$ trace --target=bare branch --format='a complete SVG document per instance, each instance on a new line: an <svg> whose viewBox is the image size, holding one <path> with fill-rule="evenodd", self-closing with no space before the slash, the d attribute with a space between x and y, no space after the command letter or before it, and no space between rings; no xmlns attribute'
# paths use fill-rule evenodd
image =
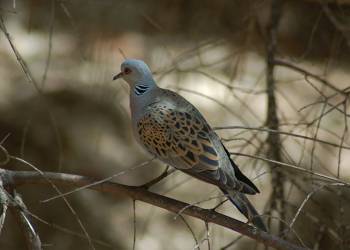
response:
<svg viewBox="0 0 350 250"><path fill-rule="evenodd" d="M344 186L344 184L340 183L336 183L334 184L327 184L320 187L314 190L308 194L302 203L297 211L297 212L293 218L289 226L291 228L292 228L294 224L307 202L314 194L327 186Z"/></svg>
<svg viewBox="0 0 350 250"><path fill-rule="evenodd" d="M279 119L277 113L276 90L276 82L274 74L275 70L275 60L277 48L277 31L282 13L282 9L284 1L276 0L271 0L269 23L267 27L266 56L266 62L267 66L266 71L266 82L267 104L267 115L265 124L269 129L279 131ZM282 221L285 220L284 190L285 175L280 169L276 168L272 173L273 190L271 198L271 209L277 211L280 215ZM282 160L281 149L282 147L279 133L273 133L269 132L266 141L268 145L268 149L267 156L273 160L279 162ZM284 229L284 224L278 221L278 229L281 233ZM274 162L269 162L272 168L276 167Z"/></svg>
<svg viewBox="0 0 350 250"><path fill-rule="evenodd" d="M304 69L297 66L288 62L283 61L278 59L274 59L273 63L278 66L280 66L292 69L293 70L302 74L307 77L310 77L325 85L326 86L340 94L344 95L348 95L344 92L345 91L338 88L325 79Z"/></svg>
<svg viewBox="0 0 350 250"><path fill-rule="evenodd" d="M335 177L328 176L323 174L317 173L308 169L303 168L296 166L295 165L279 161L277 161L266 158L259 156L255 156L247 154L232 152L230 152L230 154L235 155L243 156L261 160L275 164L275 166L283 166L297 171L306 173L312 176L312 175L318 177L325 179L329 181L332 181L336 183L341 183L345 185L350 186L350 183L347 182L342 180Z"/></svg>
<svg viewBox="0 0 350 250"><path fill-rule="evenodd" d="M180 218L184 223L190 232L195 242L194 250L195 249L201 250L200 249L200 245L193 230L189 224L186 220L182 215L179 216Z"/></svg>
<svg viewBox="0 0 350 250"><path fill-rule="evenodd" d="M133 200L133 245L132 249L135 250L136 248L136 238L137 234L136 236L137 232L136 219L136 200Z"/></svg>
<svg viewBox="0 0 350 250"><path fill-rule="evenodd" d="M209 209L205 209L195 206L167 197L151 192L143 188L130 186L109 182L104 182L97 185L89 186L90 189L119 196L120 195L125 195L135 200L139 200L175 213L181 212L189 216L197 218L205 222L217 224L234 231L247 236L267 246L273 247L277 249L295 250L308 249L291 243L278 237L259 230L258 229L247 224L222 214L216 212ZM47 172L43 173L45 178L39 173L32 171L18 171L2 170L2 179L10 182L6 184L17 186L27 184L39 184L48 185L47 178L57 185L61 185L70 186L75 188L89 185L98 181L93 178L83 176L68 174Z"/></svg>
<svg viewBox="0 0 350 250"><path fill-rule="evenodd" d="M4 189L2 184L2 180L0 179L0 213L0 235L2 231L2 229L4 224L7 211L7 210L9 203L9 199L7 195L7 193Z"/></svg>
<svg viewBox="0 0 350 250"><path fill-rule="evenodd" d="M311 140L324 144L334 147L350 150L350 147L348 146L340 145L327 141L302 135L288 132L266 128L260 127L256 127L236 126L225 126L223 127L214 127L215 130L235 129L240 129L253 130L266 132L271 133L277 133L281 135L285 135L303 139L307 140Z"/></svg>
<svg viewBox="0 0 350 250"><path fill-rule="evenodd" d="M159 176L144 184L141 186L147 189L151 188L153 186L158 183L162 180L176 171L176 169L175 168L171 168L170 171L168 165L165 170L164 170L162 174L159 175Z"/></svg>
<svg viewBox="0 0 350 250"><path fill-rule="evenodd" d="M92 242L91 238L88 233L86 229L78 215L75 210L66 198L64 195L62 198L64 202L68 208L71 212L74 217L81 228L83 232L88 240L90 248L93 250L95 250L95 248ZM60 195L63 193L58 189L58 188L50 179L46 179L44 173L38 168L32 164L20 158L12 156L10 156L10 159L12 159L22 163L25 165L30 167L30 168L35 170L47 183L51 185L56 192Z"/></svg>
<svg viewBox="0 0 350 250"><path fill-rule="evenodd" d="M64 197L77 192L85 189L90 188L93 186L102 184L103 183L111 180L116 177L123 175L128 172L148 165L152 162L154 158L151 158L153 159L141 163L131 168L121 171L120 171L117 173L107 177L94 183L91 183L85 186L80 186L80 187L73 190L65 193L61 193L55 196L48 199L42 201L43 203L48 202L54 200L58 198Z"/></svg>
<svg viewBox="0 0 350 250"><path fill-rule="evenodd" d="M12 191L13 199L15 202L16 206L10 206L11 211L16 219L21 228L24 235L27 247L28 250L42 250L42 245L39 236L36 232L30 221L26 212L26 207L22 199L16 191Z"/></svg>

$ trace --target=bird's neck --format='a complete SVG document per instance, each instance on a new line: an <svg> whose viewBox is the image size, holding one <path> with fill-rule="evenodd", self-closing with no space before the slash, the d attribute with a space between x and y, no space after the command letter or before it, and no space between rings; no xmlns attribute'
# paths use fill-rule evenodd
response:
<svg viewBox="0 0 350 250"><path fill-rule="evenodd" d="M132 89L132 94L137 96L141 96L145 94L149 91L155 87L156 87L155 80L154 82L153 78L149 78L151 79L147 79L141 80L135 83Z"/></svg>
<svg viewBox="0 0 350 250"><path fill-rule="evenodd" d="M131 111L133 114L134 118L137 118L138 114L142 113L144 108L149 105L149 103L153 102L153 100L154 94L153 94L158 87L157 87L152 78L152 82L148 81L147 83L143 81L141 82L137 82L130 90L130 107Z"/></svg>
<svg viewBox="0 0 350 250"><path fill-rule="evenodd" d="M148 91L150 90L151 86L144 84L140 83L142 84L138 84L134 86L132 90L134 95L138 96L142 96L144 94Z"/></svg>

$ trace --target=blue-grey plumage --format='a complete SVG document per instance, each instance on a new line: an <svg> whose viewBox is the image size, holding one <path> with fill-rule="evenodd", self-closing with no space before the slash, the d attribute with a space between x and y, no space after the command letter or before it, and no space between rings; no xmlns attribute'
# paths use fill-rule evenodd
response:
<svg viewBox="0 0 350 250"><path fill-rule="evenodd" d="M255 194L260 192L257 188L239 169L230 157L229 153L222 143L219 137L211 128L199 111L189 102L177 93L158 87L149 68L144 62L139 60L130 59L123 62L121 66L121 72L112 79L122 78L130 85L130 105L133 129L136 138L146 150L164 162L196 178L218 186L236 207L256 226L266 232L266 228L261 218L244 194Z"/></svg>

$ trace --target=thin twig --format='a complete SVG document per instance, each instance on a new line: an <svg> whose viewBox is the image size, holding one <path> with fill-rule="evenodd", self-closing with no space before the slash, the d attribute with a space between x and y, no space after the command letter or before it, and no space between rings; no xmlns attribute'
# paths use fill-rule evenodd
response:
<svg viewBox="0 0 350 250"><path fill-rule="evenodd" d="M194 250L195 249L196 249L200 250L200 246L197 239L195 234L193 230L189 224L182 215L179 216L180 218L184 223L190 232L195 242Z"/></svg>
<svg viewBox="0 0 350 250"><path fill-rule="evenodd" d="M312 175L331 181L344 184L348 186L350 186L350 183L347 182L337 178L314 172L308 169L302 168L294 165L269 159L264 157L257 156L246 154L240 153L230 152L230 154L235 155L248 157L261 160L268 162L274 163L277 166L282 166L287 167L294 170L308 174Z"/></svg>
<svg viewBox="0 0 350 250"><path fill-rule="evenodd" d="M165 170L157 177L142 185L141 186L147 189L151 188L153 186L158 183L162 180L176 171L176 169L175 168L171 168L169 171L169 166L167 166Z"/></svg>
<svg viewBox="0 0 350 250"><path fill-rule="evenodd" d="M273 63L278 66L286 67L291 69L304 75L308 77L310 77L325 85L326 86L335 91L339 94L344 95L346 95L346 93L344 93L344 91L336 87L328 81L319 76L308 71L304 69L292 64L288 62L283 61L279 59L274 59Z"/></svg>
<svg viewBox="0 0 350 250"><path fill-rule="evenodd" d="M3 186L2 180L0 178L0 235L2 231L2 230L5 220L7 212L7 210L9 203L9 199L8 195Z"/></svg>
<svg viewBox="0 0 350 250"><path fill-rule="evenodd" d="M56 4L56 0L51 0L51 14L49 28L49 29L48 50L46 62L44 71L41 83L41 88L42 90L45 86L45 84L47 77L47 76L51 61L52 50L53 44L53 36L54 26L56 7L55 9Z"/></svg>
<svg viewBox="0 0 350 250"><path fill-rule="evenodd" d="M63 196L62 198L64 202L70 211L85 235L88 240L89 246L92 250L95 250L95 248L91 239L91 238L88 233L79 216L76 212L75 210L66 198L66 197ZM24 164L24 165L28 166L36 171L44 180L45 181L52 186L55 191L59 194L63 194L62 193L55 184L54 182L53 182L49 179L45 178L45 176L43 172L32 164L20 158L12 156L10 156L10 158Z"/></svg>
<svg viewBox="0 0 350 250"><path fill-rule="evenodd" d="M206 234L206 236L204 240L205 240L207 241L208 249L209 250L211 249L210 240L210 235L209 226L208 222L205 222Z"/></svg>
<svg viewBox="0 0 350 250"><path fill-rule="evenodd" d="M238 236L236 239L235 239L224 246L219 249L221 250L225 250L237 243L239 240L243 238L243 235Z"/></svg>
<svg viewBox="0 0 350 250"><path fill-rule="evenodd" d="M97 183L91 183L86 186L83 186L70 191L65 193L62 193L60 194L44 200L42 202L44 203L52 201L59 198L68 196L69 195L77 192L83 190L93 187L93 186L103 184L103 183L111 180L116 177L123 175L131 171L147 166L152 162L154 158L151 158L153 159L141 163L133 167L129 168L125 170L119 171L118 173L114 174L96 182Z"/></svg>
<svg viewBox="0 0 350 250"><path fill-rule="evenodd" d="M294 225L294 224L296 221L302 210L306 204L309 199L317 192L321 190L327 186L344 186L344 184L340 183L334 183L330 184L327 184L323 185L320 187L314 190L308 194L300 206L293 218L289 226L291 229Z"/></svg>
<svg viewBox="0 0 350 250"><path fill-rule="evenodd" d="M133 248L131 249L135 250L136 248L136 229L137 231L136 222L136 200L133 200Z"/></svg>
<svg viewBox="0 0 350 250"><path fill-rule="evenodd" d="M24 235L27 247L28 250L42 250L42 246L41 241L39 236L36 232L33 226L28 218L28 216L25 211L27 210L25 205L22 199L17 192L16 192L13 188L11 192L13 197L13 198L16 202L17 206L11 206L10 208L16 219L21 228Z"/></svg>
<svg viewBox="0 0 350 250"><path fill-rule="evenodd" d="M236 126L224 126L222 127L214 127L215 130L237 129L255 130L260 131L271 133L278 133L278 134L290 136L307 140L311 140L324 144L334 147L341 148L345 149L350 150L350 147L348 146L340 145L326 141L316 138L314 138L306 136L293 133L281 131L282 130L277 130L261 127L256 127Z"/></svg>

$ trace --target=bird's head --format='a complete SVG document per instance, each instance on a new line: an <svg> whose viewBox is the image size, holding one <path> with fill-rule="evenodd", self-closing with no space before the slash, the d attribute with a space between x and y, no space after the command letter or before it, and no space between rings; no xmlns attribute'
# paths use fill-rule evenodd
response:
<svg viewBox="0 0 350 250"><path fill-rule="evenodd" d="M114 80L121 78L125 80L131 87L138 84L154 84L154 80L153 79L151 70L149 68L146 63L140 60L132 59L126 59L121 65L121 72L113 77L113 81Z"/></svg>

